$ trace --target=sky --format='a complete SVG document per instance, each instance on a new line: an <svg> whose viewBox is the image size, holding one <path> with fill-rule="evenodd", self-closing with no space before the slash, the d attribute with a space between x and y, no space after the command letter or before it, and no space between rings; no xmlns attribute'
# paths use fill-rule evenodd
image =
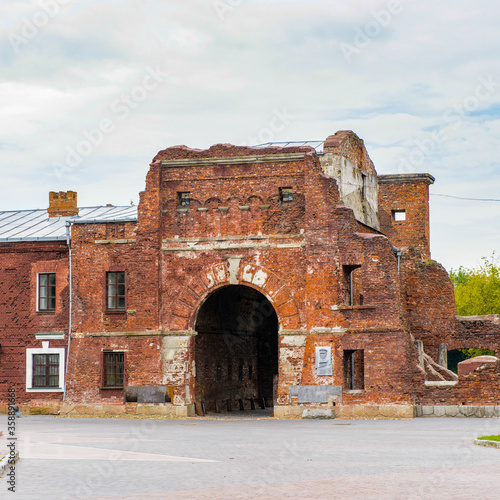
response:
<svg viewBox="0 0 500 500"><path fill-rule="evenodd" d="M79 206L137 204L150 162L158 151L179 144L205 149L216 143L252 145L270 141L322 140L340 130L352 130L363 140L379 174L426 172L436 177L431 189L431 257L449 268L478 266L482 258L500 250L500 29L500 4L495 0L441 0L352 0L341 2L329 0L288 1L280 0L84 0L4 0L0 5L0 210L47 208L49 191L77 190Z"/></svg>

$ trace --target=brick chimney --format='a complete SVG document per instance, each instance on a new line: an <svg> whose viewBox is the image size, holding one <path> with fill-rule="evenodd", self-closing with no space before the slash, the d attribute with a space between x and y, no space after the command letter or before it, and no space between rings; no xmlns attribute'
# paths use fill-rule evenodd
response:
<svg viewBox="0 0 500 500"><path fill-rule="evenodd" d="M48 211L49 217L74 216L78 215L79 211L77 204L77 193L73 191L60 191L58 192L49 192L49 206Z"/></svg>

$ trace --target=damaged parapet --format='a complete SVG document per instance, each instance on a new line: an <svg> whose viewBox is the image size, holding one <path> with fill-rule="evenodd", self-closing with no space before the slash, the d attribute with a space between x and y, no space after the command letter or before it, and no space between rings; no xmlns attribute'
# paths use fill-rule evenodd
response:
<svg viewBox="0 0 500 500"><path fill-rule="evenodd" d="M482 355L467 359L457 364L457 370L459 375L467 375L472 372L478 370L488 367L495 367L500 359L495 356L485 355Z"/></svg>
<svg viewBox="0 0 500 500"><path fill-rule="evenodd" d="M367 152L363 141L353 131L340 131L328 137L324 143L323 154L320 158L321 166L324 173L332 177L337 181L341 203L348 208L352 209L357 220L369 226L378 230L380 226L377 214L378 208L378 184L376 170Z"/></svg>

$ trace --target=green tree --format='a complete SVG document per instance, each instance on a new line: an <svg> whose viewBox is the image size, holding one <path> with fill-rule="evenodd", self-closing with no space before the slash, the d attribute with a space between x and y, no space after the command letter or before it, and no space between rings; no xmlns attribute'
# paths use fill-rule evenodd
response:
<svg viewBox="0 0 500 500"><path fill-rule="evenodd" d="M476 269L471 269L461 266L456 270L451 270L449 275L454 286L456 304L458 314L464 316L469 316L491 314L500 314L500 269L497 263L498 260L493 252L491 258L482 257L482 264ZM448 352L448 367L457 373L457 363L469 358L481 355L495 355L494 351L472 348L467 349L460 349Z"/></svg>
<svg viewBox="0 0 500 500"><path fill-rule="evenodd" d="M482 257L482 262L478 269L472 269L461 266L456 270L451 270L449 275L454 286L457 309L457 313L463 316L467 316L491 314L500 314L500 268L498 264L498 260L493 252L490 258L486 257Z"/></svg>

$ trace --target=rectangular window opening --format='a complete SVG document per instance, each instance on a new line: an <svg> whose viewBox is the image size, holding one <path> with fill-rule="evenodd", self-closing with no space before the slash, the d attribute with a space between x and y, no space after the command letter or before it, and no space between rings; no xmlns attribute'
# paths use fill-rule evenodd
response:
<svg viewBox="0 0 500 500"><path fill-rule="evenodd" d="M362 172L361 174L362 176L362 191L361 189L362 200L366 200L368 198L367 193L368 188L367 179L367 174L366 174Z"/></svg>
<svg viewBox="0 0 500 500"><path fill-rule="evenodd" d="M405 221L406 219L406 211L404 210L392 210L392 217L394 221Z"/></svg>
<svg viewBox="0 0 500 500"><path fill-rule="evenodd" d="M103 387L110 388L123 388L124 384L124 352L104 352L104 374Z"/></svg>
<svg viewBox="0 0 500 500"><path fill-rule="evenodd" d="M124 310L126 305L125 302L125 274L124 270L119 272L106 272L107 293L107 297L106 306L108 310Z"/></svg>
<svg viewBox="0 0 500 500"><path fill-rule="evenodd" d="M280 187L279 190L280 202L283 203L291 203L293 200L293 189L290 187Z"/></svg>
<svg viewBox="0 0 500 500"><path fill-rule="evenodd" d="M344 387L348 390L364 390L364 350L344 350Z"/></svg>
<svg viewBox="0 0 500 500"><path fill-rule="evenodd" d="M59 388L59 354L49 353L51 354L33 354L32 365L32 388Z"/></svg>
<svg viewBox="0 0 500 500"><path fill-rule="evenodd" d="M344 304L350 306L355 306L355 290L354 273L355 269L359 268L359 265L343 265L344 291ZM362 296L360 293L360 297Z"/></svg>
<svg viewBox="0 0 500 500"><path fill-rule="evenodd" d="M56 307L56 273L40 273L38 276L38 311L44 312L49 311L55 311Z"/></svg>
<svg viewBox="0 0 500 500"><path fill-rule="evenodd" d="M189 208L191 199L190 192L179 192L177 193L178 201L178 206L181 208Z"/></svg>

